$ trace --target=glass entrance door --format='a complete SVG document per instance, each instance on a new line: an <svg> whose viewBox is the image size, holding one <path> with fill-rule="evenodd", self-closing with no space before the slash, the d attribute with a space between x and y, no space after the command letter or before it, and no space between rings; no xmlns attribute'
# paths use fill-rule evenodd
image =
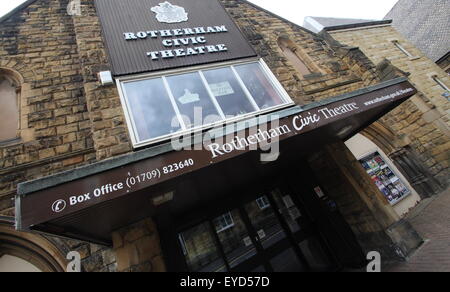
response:
<svg viewBox="0 0 450 292"><path fill-rule="evenodd" d="M324 246L305 213L286 190L275 189L265 194L255 198L230 211L214 216L202 223L179 233L178 237L188 270L195 272L252 271L259 272L268 271L283 272L312 271L328 270L332 265Z"/></svg>

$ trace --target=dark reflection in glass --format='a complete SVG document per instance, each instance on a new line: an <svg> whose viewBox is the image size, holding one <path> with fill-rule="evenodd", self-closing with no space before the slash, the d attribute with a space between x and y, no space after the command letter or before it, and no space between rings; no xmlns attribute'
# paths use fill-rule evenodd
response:
<svg viewBox="0 0 450 292"><path fill-rule="evenodd" d="M151 79L124 83L123 86L126 92L129 104L132 112L132 116L136 126L136 130L140 141L148 140L176 132L182 130L161 78L157 78L155 79Z"/></svg>
<svg viewBox="0 0 450 292"><path fill-rule="evenodd" d="M224 262L220 255L217 247L215 244L209 223L205 222L179 234L179 241L186 260L190 272L223 272L227 270Z"/></svg>
<svg viewBox="0 0 450 292"><path fill-rule="evenodd" d="M245 209L263 247L267 248L286 237L286 235L281 226L272 208L268 207L261 208L257 201L255 200L245 206ZM267 196L263 196L264 200L268 202Z"/></svg>
<svg viewBox="0 0 450 292"><path fill-rule="evenodd" d="M300 227L297 221L301 216L300 211L294 203L291 196L282 194L280 190L277 189L273 191L272 190L272 194L277 206L279 211L282 215L289 227L292 233L294 233L300 230Z"/></svg>
<svg viewBox="0 0 450 292"><path fill-rule="evenodd" d="M213 220L220 241L222 245L228 262L231 268L232 268L256 255L256 250L252 242L245 225L236 209L230 212L218 217Z"/></svg>
<svg viewBox="0 0 450 292"><path fill-rule="evenodd" d="M309 264L312 270L317 271L325 271L329 269L332 265L325 252L316 236L314 236L300 243L299 246L302 252Z"/></svg>
<svg viewBox="0 0 450 292"><path fill-rule="evenodd" d="M167 77L168 83L178 107L187 127L195 127L221 120L221 119L204 85L198 72L191 73Z"/></svg>
<svg viewBox="0 0 450 292"><path fill-rule="evenodd" d="M289 248L271 259L270 263L275 273L276 272L298 272L305 271L306 269L301 263L298 259L297 255L296 254L292 248Z"/></svg>
<svg viewBox="0 0 450 292"><path fill-rule="evenodd" d="M256 110L252 105L237 80L231 68L222 68L220 69L208 70L203 72L206 79L223 112L226 116L231 117L242 115L256 111Z"/></svg>
<svg viewBox="0 0 450 292"><path fill-rule="evenodd" d="M277 92L272 84L268 79L262 69L259 63L250 63L252 64L247 64L235 66L237 72L247 88L262 111L263 110L274 106L283 104L283 101L280 96Z"/></svg>

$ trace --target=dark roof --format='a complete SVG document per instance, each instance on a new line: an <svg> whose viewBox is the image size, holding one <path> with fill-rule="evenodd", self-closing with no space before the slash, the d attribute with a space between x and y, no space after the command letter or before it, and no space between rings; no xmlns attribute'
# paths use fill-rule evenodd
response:
<svg viewBox="0 0 450 292"><path fill-rule="evenodd" d="M361 23L365 23L374 21L375 20L359 19L337 18L323 17L319 17L307 16L309 17L305 17L304 24L303 26L308 29L312 31L317 33L321 31L323 29L327 27L336 27L346 25L352 25Z"/></svg>
<svg viewBox="0 0 450 292"><path fill-rule="evenodd" d="M18 12L27 7L36 1L38 0L29 0L27 1L26 1L15 8L8 13L1 17L0 18L0 23L4 22L5 21Z"/></svg>
<svg viewBox="0 0 450 292"><path fill-rule="evenodd" d="M399 0L390 12L386 15L385 19L393 19L392 25L410 41L431 59L437 61L447 54L450 50L450 0Z"/></svg>

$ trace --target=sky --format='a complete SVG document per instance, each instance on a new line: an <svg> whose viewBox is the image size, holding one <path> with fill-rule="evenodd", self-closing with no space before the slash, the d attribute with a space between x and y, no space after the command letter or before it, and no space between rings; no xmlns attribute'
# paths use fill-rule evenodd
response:
<svg viewBox="0 0 450 292"><path fill-rule="evenodd" d="M398 0L309 0L250 0L250 1L295 23L302 25L304 17L309 16L317 16L343 18L351 18L366 19L381 20L390 10ZM0 17L7 13L11 10L26 0L0 0Z"/></svg>

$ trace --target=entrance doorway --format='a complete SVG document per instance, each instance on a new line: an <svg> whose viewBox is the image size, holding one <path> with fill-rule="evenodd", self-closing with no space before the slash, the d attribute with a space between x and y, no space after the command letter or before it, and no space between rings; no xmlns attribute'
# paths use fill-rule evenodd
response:
<svg viewBox="0 0 450 292"><path fill-rule="evenodd" d="M183 255L187 270L193 272L223 272L227 271L258 272L265 272L331 271L335 269L336 265L329 251L302 204L288 187L284 186L270 189L240 202L238 206L232 207L214 214L205 219L177 232L178 245Z"/></svg>

